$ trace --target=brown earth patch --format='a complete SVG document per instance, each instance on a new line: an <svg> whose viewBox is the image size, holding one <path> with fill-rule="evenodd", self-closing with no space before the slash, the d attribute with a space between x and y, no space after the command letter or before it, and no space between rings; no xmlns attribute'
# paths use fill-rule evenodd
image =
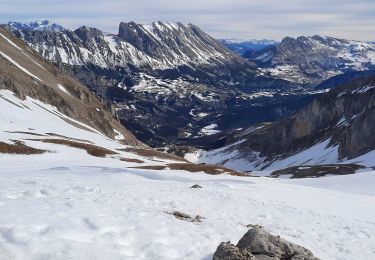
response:
<svg viewBox="0 0 375 260"><path fill-rule="evenodd" d="M31 155L34 154L42 154L46 152L48 152L47 151L30 147L24 144L23 142L19 141L14 141L14 144L9 144L2 142L0 142L0 153L9 154Z"/></svg>
<svg viewBox="0 0 375 260"><path fill-rule="evenodd" d="M132 158L120 158L121 161L129 162L134 163L144 163L144 161L138 159Z"/></svg>
<svg viewBox="0 0 375 260"><path fill-rule="evenodd" d="M90 155L97 157L104 157L107 155L112 155L117 154L117 153L111 150L101 147L90 144L82 143L74 141L61 139L32 139L30 140L36 141L40 141L46 143L58 144L80 149L86 150L86 152Z"/></svg>
<svg viewBox="0 0 375 260"><path fill-rule="evenodd" d="M182 170L192 172L203 172L211 175L228 174L234 176L250 176L244 173L235 171L224 167L213 165L186 163L173 163L171 164L163 165L147 166L131 167L134 168L140 169L157 170L163 170L167 169L174 170Z"/></svg>
<svg viewBox="0 0 375 260"><path fill-rule="evenodd" d="M159 159L179 161L185 162L189 162L188 161L181 157L175 155L157 151L152 149L131 148L126 148L124 149L118 149L119 151L123 151L130 152L136 154L140 156L151 158L155 157Z"/></svg>
<svg viewBox="0 0 375 260"><path fill-rule="evenodd" d="M191 217L191 216L185 213L177 211L173 211L175 212L165 212L168 214L172 215L176 218L180 220L181 220L194 223L198 223L202 222L203 217L199 215L194 216L196 217Z"/></svg>

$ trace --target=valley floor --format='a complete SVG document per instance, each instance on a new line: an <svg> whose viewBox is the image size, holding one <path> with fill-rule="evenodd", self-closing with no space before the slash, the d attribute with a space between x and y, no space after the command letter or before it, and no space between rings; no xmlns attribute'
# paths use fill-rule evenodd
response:
<svg viewBox="0 0 375 260"><path fill-rule="evenodd" d="M360 173L355 175L298 180L221 176L216 176L178 171L154 171L126 169L110 160L94 160L80 164L79 160L73 163L54 161L50 154L24 156L0 155L0 259L210 259L221 241L237 242L247 230L247 224L261 225L274 234L311 249L314 254L322 259L355 259L368 260L375 259L375 192L372 188L375 181L375 172ZM203 216L202 222L193 223L178 219L169 214L176 210L194 216ZM202 185L202 189L190 189L193 184Z"/></svg>

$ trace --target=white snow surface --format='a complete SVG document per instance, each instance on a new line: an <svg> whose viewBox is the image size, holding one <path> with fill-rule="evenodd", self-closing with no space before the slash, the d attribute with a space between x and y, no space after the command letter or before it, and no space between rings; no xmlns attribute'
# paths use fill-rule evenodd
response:
<svg viewBox="0 0 375 260"><path fill-rule="evenodd" d="M132 170L108 162L81 161L79 165L73 165L67 161L59 163L35 158L0 156L2 170L0 174L0 226L0 258L9 259L210 259L220 241L236 241L247 231L246 224L260 224L273 233L309 248L321 259L355 259L370 260L375 258L375 196L356 193L362 187L349 184L354 181L374 183L374 171L366 176L354 175L351 181L344 180L346 187L341 187L341 191L332 190L330 185L302 182L285 183L277 179L217 176L171 171L158 171ZM167 213L175 210L204 217L203 222L195 224L179 220ZM330 177L330 183L340 183L343 177ZM204 189L189 189L196 182Z"/></svg>
<svg viewBox="0 0 375 260"><path fill-rule="evenodd" d="M236 243L247 230L246 224L259 224L272 233L311 249L316 256L326 260L375 259L375 193L372 188L375 181L375 171L353 175L301 180L284 180L265 178L237 177L225 175L215 176L198 173L166 170L162 171L133 169L129 168L138 164L121 161L117 157L124 157L144 160L149 166L158 162L126 152L103 158L90 156L85 151L60 145L27 140L31 138L46 138L23 133L18 131L42 134L51 133L82 139L112 150L124 146L81 123L75 122L90 130L75 127L59 117L67 118L53 107L29 98L21 101L9 91L0 90L0 142L10 143L14 140L21 140L30 146L51 151L40 155L16 155L0 154L0 259L80 259L210 259L220 242L229 240ZM181 211L194 217L198 215L203 216L202 223L192 223L180 220L169 214L174 211ZM203 189L189 189L194 184L202 185Z"/></svg>
<svg viewBox="0 0 375 260"><path fill-rule="evenodd" d="M218 130L214 129L218 127L218 125L216 124L212 124L208 125L204 127L200 130L200 133L203 135L212 135L220 132L220 130Z"/></svg>
<svg viewBox="0 0 375 260"><path fill-rule="evenodd" d="M71 95L66 89L63 85L59 84L57 85L59 89L69 95Z"/></svg>

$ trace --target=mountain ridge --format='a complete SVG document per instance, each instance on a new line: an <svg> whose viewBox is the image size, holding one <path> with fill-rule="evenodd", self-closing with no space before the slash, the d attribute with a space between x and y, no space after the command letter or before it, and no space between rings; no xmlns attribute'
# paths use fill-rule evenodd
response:
<svg viewBox="0 0 375 260"><path fill-rule="evenodd" d="M354 71L370 70L375 68L375 45L367 42L353 41L325 36L313 35L315 36L301 36L297 38L285 37L277 46L271 46L259 51L249 51L242 56L258 64L266 74L294 82L299 82L303 84L318 84L327 79L333 76Z"/></svg>
<svg viewBox="0 0 375 260"><path fill-rule="evenodd" d="M257 39L253 39L245 40L237 39L231 38L233 39L219 39L220 42L233 51L241 55L249 51L259 51L267 47L272 46L279 44L279 42L274 40L268 39L260 39L262 40Z"/></svg>

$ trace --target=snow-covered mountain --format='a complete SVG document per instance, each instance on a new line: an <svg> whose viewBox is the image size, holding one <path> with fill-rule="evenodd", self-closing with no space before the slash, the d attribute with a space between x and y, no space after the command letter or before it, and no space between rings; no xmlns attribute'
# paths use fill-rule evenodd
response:
<svg viewBox="0 0 375 260"><path fill-rule="evenodd" d="M25 24L10 22L8 26L12 32L26 41L34 49L44 57L54 62L62 63L70 65L93 65L103 68L112 68L118 66L125 66L129 64L139 67L150 67L154 69L166 69L181 65L189 65L219 63L233 60L246 63L221 46L218 42L206 34L197 27L191 24L155 22L151 24L139 24L132 22L126 23L122 22L119 27L118 35L105 33L97 29L83 26L74 31L63 28L48 21Z"/></svg>
<svg viewBox="0 0 375 260"><path fill-rule="evenodd" d="M248 170L275 170L295 166L299 167L304 166L311 166L333 164L339 163L344 164L345 172L353 173L362 167L375 167L375 141L373 137L375 98L375 74L371 73L340 85L334 88L329 92L319 97L289 118L274 123L264 124L234 133L220 142L226 144L220 149L202 153L200 162L218 163L235 169ZM324 170L318 168L319 172L323 175ZM328 168L328 173L333 170ZM351 171L345 168L350 167Z"/></svg>
<svg viewBox="0 0 375 260"><path fill-rule="evenodd" d="M233 39L220 39L219 41L231 50L241 55L248 51L259 51L267 47L276 45L280 42L278 42L274 40L264 39L260 40L254 39L249 40Z"/></svg>
<svg viewBox="0 0 375 260"><path fill-rule="evenodd" d="M118 114L122 122L143 141L153 146L164 146L174 142L178 139L188 139L207 134L205 127L215 125L214 131L224 131L230 128L246 127L255 122L274 120L292 113L309 99L310 91L296 84L266 76L259 75L256 65L246 60L223 46L216 40L195 26L190 24L156 22L148 25L131 22L120 24L118 34L109 34L94 28L81 27L74 31L66 29L61 31L31 30L14 28L10 24L6 27L18 37L23 39L42 56L54 62L62 69L89 87L92 91L106 100L115 102ZM264 108L265 114L258 114L260 107Z"/></svg>
<svg viewBox="0 0 375 260"><path fill-rule="evenodd" d="M353 71L360 71L374 69L375 65L375 45L372 43L352 41L330 37L317 36L307 37L304 36L296 38L287 37L283 39L281 43L275 46L271 46L259 51L251 51L247 52L242 56L264 68L263 73L294 82L310 84L316 84L333 76Z"/></svg>
<svg viewBox="0 0 375 260"><path fill-rule="evenodd" d="M9 22L8 25L15 30L22 31L26 30L27 31L33 31L38 30L38 31L42 30L49 31L63 31L64 29L62 26L55 23L53 23L47 20L42 20L44 21L38 21L26 23L14 22Z"/></svg>

